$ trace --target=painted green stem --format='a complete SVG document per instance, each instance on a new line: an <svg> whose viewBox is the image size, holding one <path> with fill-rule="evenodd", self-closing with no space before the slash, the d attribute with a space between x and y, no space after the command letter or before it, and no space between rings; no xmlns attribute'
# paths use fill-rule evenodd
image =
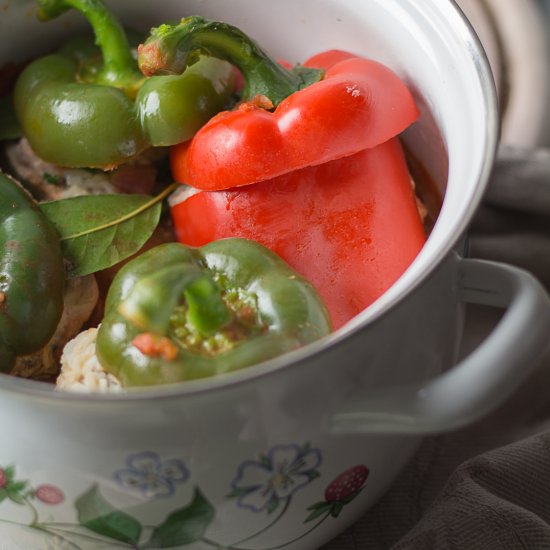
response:
<svg viewBox="0 0 550 550"><path fill-rule="evenodd" d="M282 548L286 547L304 538L310 533L316 529L330 516L330 512L329 512L324 516L308 530L297 537L285 543L275 546L269 547L263 550L278 550Z"/></svg>
<svg viewBox="0 0 550 550"><path fill-rule="evenodd" d="M290 505L292 499L288 498L285 503L279 514L267 525L260 530L255 533L232 544L232 548L238 546L255 538L259 536L267 531L277 523L287 511Z"/></svg>

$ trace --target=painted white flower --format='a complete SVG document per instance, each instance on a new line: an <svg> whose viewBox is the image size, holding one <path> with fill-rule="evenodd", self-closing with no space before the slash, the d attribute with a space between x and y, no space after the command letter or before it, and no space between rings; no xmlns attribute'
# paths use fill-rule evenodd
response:
<svg viewBox="0 0 550 550"><path fill-rule="evenodd" d="M281 502L289 499L299 490L319 476L317 469L321 463L321 452L308 446L302 447L294 445L278 445L271 448L267 455L261 457L256 461L245 461L239 466L236 477L231 483L232 493L228 496L236 498L239 506L258 512L264 511L273 512Z"/></svg>
<svg viewBox="0 0 550 550"><path fill-rule="evenodd" d="M124 487L139 490L148 497L168 497L174 494L175 490L175 485L183 483L189 479L189 472L182 461L177 459L161 460L158 454L153 452L144 452L127 457L126 462L127 468L115 472L114 479Z"/></svg>

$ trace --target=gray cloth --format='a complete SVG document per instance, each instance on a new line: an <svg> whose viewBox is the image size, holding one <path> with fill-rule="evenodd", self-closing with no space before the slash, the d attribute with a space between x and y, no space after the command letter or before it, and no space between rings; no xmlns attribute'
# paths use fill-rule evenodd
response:
<svg viewBox="0 0 550 550"><path fill-rule="evenodd" d="M381 501L350 529L325 546L324 550L550 550L550 353L549 349L532 376L506 404L478 423L462 430L424 440L416 456ZM527 152L502 147L484 202L470 228L470 256L512 263L530 270L550 289L550 151ZM467 314L464 355L488 334L499 318L499 313L492 309L472 306Z"/></svg>

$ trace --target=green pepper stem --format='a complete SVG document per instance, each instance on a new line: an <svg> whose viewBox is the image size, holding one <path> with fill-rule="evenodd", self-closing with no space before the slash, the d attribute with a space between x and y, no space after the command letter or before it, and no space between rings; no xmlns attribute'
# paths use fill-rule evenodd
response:
<svg viewBox="0 0 550 550"><path fill-rule="evenodd" d="M260 46L239 29L226 23L206 20L198 15L182 19L178 25L163 25L153 30L147 41L140 47L138 60L140 69L147 77L156 74L180 74L201 55L206 55L227 61L238 67L243 76L245 83L242 95L243 100L248 101L260 96L265 96L276 106L284 99L293 93L317 80L322 79L322 71L315 69L302 69L297 72L286 69L267 55Z"/></svg>
<svg viewBox="0 0 550 550"><path fill-rule="evenodd" d="M139 73L125 31L115 16L105 5L102 0L36 0L40 8L39 17L45 20L54 18L73 8L81 12L93 28L97 44L101 50L103 58L103 66L95 77L95 82L121 88L130 95L134 95L143 78Z"/></svg>
<svg viewBox="0 0 550 550"><path fill-rule="evenodd" d="M159 335L167 336L170 325L170 321L174 311L184 296L187 304L187 320L201 336L209 336L228 323L231 319L231 313L223 301L220 289L211 277L198 267L192 268L189 264L175 263L152 273L138 280L127 298L119 305L118 310L121 315L141 330L150 331Z"/></svg>
<svg viewBox="0 0 550 550"><path fill-rule="evenodd" d="M188 309L187 314L187 321L203 336L209 336L214 333L220 328L229 323L231 319L231 315L228 308L222 300L220 290L218 286L211 277L204 275L194 280L184 289L184 293Z"/></svg>

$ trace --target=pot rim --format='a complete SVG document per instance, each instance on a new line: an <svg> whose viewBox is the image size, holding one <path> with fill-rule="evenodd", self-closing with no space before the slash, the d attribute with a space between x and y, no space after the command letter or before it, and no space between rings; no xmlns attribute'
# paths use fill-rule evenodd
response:
<svg viewBox="0 0 550 550"><path fill-rule="evenodd" d="M0 372L0 391L27 396L39 397L58 402L79 402L83 400L96 403L113 402L145 401L188 396L227 389L236 385L241 385L274 375L288 368L295 368L318 357L329 347L339 345L372 323L389 313L397 303L405 299L432 274L449 255L465 231L473 216L487 186L498 144L499 120L496 89L488 58L475 31L455 0L448 0L441 8L447 19L452 19L464 42L464 46L470 53L481 88L487 120L487 129L483 143L483 162L480 167L477 184L474 191L466 202L465 215L455 221L453 232L454 238L446 240L433 254L430 263L406 286L394 292L389 292L398 285L399 280L384 295L341 328L329 335L299 349L242 370L203 379L144 388L131 388L122 393L106 393L92 392L88 393L57 391L51 383L19 378Z"/></svg>

